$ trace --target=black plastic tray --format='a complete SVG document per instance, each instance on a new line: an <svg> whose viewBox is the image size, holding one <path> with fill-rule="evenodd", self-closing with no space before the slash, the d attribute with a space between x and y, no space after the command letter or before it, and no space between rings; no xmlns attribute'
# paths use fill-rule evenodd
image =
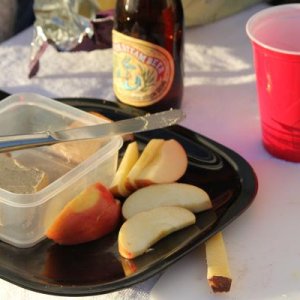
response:
<svg viewBox="0 0 300 300"><path fill-rule="evenodd" d="M0 242L0 277L19 286L42 293L69 296L83 296L107 293L128 287L145 280L160 272L201 244L211 236L221 230L238 217L252 203L257 191L257 182L255 174L249 164L240 156L231 150L199 134L180 126L172 126L172 127L134 135L142 147L149 139L154 138L176 139L183 145L189 155L189 165L186 174L181 181L200 186L208 192L214 204L214 210L198 214L196 224L169 236L156 244L153 251L132 260L127 260L120 257L117 248L117 231L97 241L75 246L59 246L48 240L44 240L32 248L22 249ZM94 111L99 112L114 120L140 115L142 111L124 106L120 104L97 99L71 99L58 99L65 103L87 111ZM0 94L0 98L6 97L6 93Z"/></svg>

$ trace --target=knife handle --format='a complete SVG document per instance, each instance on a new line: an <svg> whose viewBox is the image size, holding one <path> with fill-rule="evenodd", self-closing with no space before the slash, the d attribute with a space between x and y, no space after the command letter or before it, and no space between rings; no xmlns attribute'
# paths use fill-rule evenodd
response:
<svg viewBox="0 0 300 300"><path fill-rule="evenodd" d="M4 136L0 137L0 153L9 151L25 149L35 147L49 145L57 143L57 140L51 136L48 132L44 132L42 133L26 134L22 135L18 135Z"/></svg>

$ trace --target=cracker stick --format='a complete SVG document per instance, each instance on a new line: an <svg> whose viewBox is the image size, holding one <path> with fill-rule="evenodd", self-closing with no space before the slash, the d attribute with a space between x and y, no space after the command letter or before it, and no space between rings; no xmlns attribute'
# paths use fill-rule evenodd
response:
<svg viewBox="0 0 300 300"><path fill-rule="evenodd" d="M207 270L207 278L209 286L212 288L213 292L228 292L230 289L232 280L228 261L226 249L224 242L222 233L219 232L206 241L205 246L206 250Z"/></svg>

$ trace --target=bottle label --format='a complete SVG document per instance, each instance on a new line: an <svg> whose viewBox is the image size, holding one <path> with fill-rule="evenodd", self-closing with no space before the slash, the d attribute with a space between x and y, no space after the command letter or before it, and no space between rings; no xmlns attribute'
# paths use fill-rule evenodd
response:
<svg viewBox="0 0 300 300"><path fill-rule="evenodd" d="M174 61L170 53L165 49L157 45L135 38L123 34L113 29L113 86L114 92L119 100L127 104L139 107L147 106L155 103L163 99L170 89L174 76Z"/></svg>

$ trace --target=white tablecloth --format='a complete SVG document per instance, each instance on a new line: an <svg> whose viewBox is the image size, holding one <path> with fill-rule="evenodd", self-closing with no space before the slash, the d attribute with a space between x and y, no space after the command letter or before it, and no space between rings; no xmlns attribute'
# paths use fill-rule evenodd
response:
<svg viewBox="0 0 300 300"><path fill-rule="evenodd" d="M157 276L143 283L118 293L89 297L85 299L171 299L228 299L249 300L300 299L300 241L298 234L300 205L299 164L286 162L272 157L263 149L261 142L258 107L256 98L255 77L253 70L251 46L245 33L245 24L248 18L257 11L267 6L260 4L236 15L206 26L187 29L185 40L185 90L182 109L188 114L182 125L211 138L236 151L249 161L258 176L259 190L255 201L245 213L223 231L233 276L232 288L229 294L216 295L211 292L206 281L205 257L201 246L165 271L161 277ZM27 69L32 28L0 45L0 88L11 93L29 91L52 97L95 97L113 101L112 82L111 49L86 53L58 53L50 47L42 58L40 71L36 78L27 79ZM57 297L30 292L0 279L0 300L21 299L32 300L55 299Z"/></svg>

